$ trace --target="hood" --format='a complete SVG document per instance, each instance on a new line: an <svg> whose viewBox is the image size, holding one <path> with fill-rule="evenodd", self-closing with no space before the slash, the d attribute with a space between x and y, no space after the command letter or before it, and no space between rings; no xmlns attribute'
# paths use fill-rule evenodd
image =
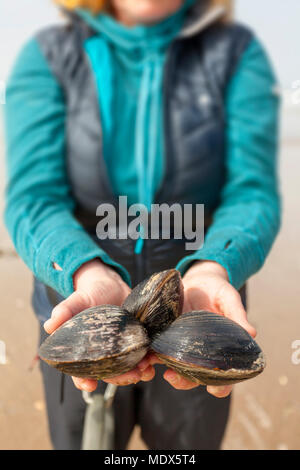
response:
<svg viewBox="0 0 300 470"><path fill-rule="evenodd" d="M197 34L219 20L224 19L228 13L228 9L224 6L217 6L211 5L209 0L198 0L198 2L193 6L188 14L183 28L179 36L181 38L188 38L193 36Z"/></svg>
<svg viewBox="0 0 300 470"><path fill-rule="evenodd" d="M198 0L196 4L191 8L188 14L183 27L178 37L179 38L188 38L193 36L204 30L212 24L222 19L226 18L229 9L222 5L216 6L210 4L212 3L208 0ZM76 12L72 12L62 7L61 6L61 10L63 10L65 16L68 18L70 22L76 22L80 21L81 23L85 22L79 16ZM85 25L91 30L91 26Z"/></svg>

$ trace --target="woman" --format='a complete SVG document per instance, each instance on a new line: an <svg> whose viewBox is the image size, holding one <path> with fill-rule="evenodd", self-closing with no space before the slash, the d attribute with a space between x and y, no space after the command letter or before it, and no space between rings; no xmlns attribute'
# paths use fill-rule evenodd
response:
<svg viewBox="0 0 300 470"><path fill-rule="evenodd" d="M8 87L6 113L8 178L6 223L18 252L35 275L34 309L49 334L74 315L91 306L102 304L121 305L134 285L156 271L175 267L182 273L185 292L184 310L207 309L235 320L254 337L257 332L247 319L243 286L249 277L261 268L278 231L280 220L276 167L278 100L273 90L276 84L270 64L258 40L246 28L225 21L225 10L202 0L68 0L60 2L69 20L68 25L43 30L24 47L13 70ZM170 370L154 367L157 358L148 355L134 370L107 382L128 386L119 388L115 402L116 448L125 448L134 424L140 424L143 438L151 449L219 449L228 416L231 387L198 387ZM98 240L95 234L97 206L102 203L116 204L119 195L128 196L128 204L143 203L149 210L152 203L205 204L205 241L203 249L186 252L184 240L140 240ZM65 377L64 400L60 397L61 375L42 363L51 435L55 449L80 449L85 405L78 390L92 391L105 385L91 380L73 378L76 389L69 378ZM41 340L45 337L41 326Z"/></svg>

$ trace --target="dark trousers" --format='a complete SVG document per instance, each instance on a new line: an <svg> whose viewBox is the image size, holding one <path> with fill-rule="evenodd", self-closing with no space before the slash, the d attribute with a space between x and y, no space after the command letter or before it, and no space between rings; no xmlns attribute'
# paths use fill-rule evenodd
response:
<svg viewBox="0 0 300 470"><path fill-rule="evenodd" d="M125 387L119 387L114 402L115 428L115 449L125 449L135 424L140 425L142 437L149 448L153 450L219 450L228 419L230 403L230 398L218 399L207 393L205 387L198 387L189 391L177 391L166 382L162 377L165 367L156 365L157 374L153 381ZM41 361L40 366L43 378L48 415L50 434L54 449L77 450L81 448L82 433L86 406L81 393L73 384L71 377L64 375ZM47 335L41 325L40 336L40 341L44 340ZM106 386L103 382L99 382L99 390L104 391Z"/></svg>

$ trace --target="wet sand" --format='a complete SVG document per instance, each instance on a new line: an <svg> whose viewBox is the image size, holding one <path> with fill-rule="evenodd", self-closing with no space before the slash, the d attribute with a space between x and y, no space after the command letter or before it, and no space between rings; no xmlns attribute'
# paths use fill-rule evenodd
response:
<svg viewBox="0 0 300 470"><path fill-rule="evenodd" d="M299 243L300 237L299 200L300 148L300 135L295 134L300 122L300 109L285 117L280 163L284 211L282 230L262 271L249 281L249 316L251 321L257 328L259 333L257 340L267 355L267 367L264 373L255 379L235 386L230 420L223 444L223 449L300 449L300 366L292 363L292 341L300 340L299 289L300 259ZM31 274L22 262L14 255L10 242L1 221L0 226L0 296L1 300L0 319L0 340L5 342L7 350L7 364L0 367L0 449L50 449L42 385L37 364L31 373L29 367L36 353L37 335L37 322L30 308L31 282ZM137 430L130 445L131 449L145 449ZM3 192L3 163L1 139L0 134L0 191ZM4 207L1 200L0 210Z"/></svg>

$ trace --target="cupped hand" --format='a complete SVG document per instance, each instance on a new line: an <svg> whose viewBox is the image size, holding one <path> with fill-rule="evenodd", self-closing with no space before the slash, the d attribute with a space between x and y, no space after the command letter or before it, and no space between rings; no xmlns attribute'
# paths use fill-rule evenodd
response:
<svg viewBox="0 0 300 470"><path fill-rule="evenodd" d="M44 327L47 333L51 334L64 323L80 312L86 309L94 306L107 304L121 306L130 293L130 289L117 272L97 259L86 263L77 270L73 278L75 292L59 304L53 309L51 318L45 322ZM154 358L147 355L137 366L135 369L112 379L105 380L105 382L117 385L127 385L141 381L151 381L155 374L153 366ZM93 380L73 377L74 384L78 389L90 392L94 391L97 387L97 381ZM56 264L56 270L61 268Z"/></svg>
<svg viewBox="0 0 300 470"><path fill-rule="evenodd" d="M208 261L200 261L193 264L183 277L184 293L184 303L183 312L202 310L207 310L224 316L234 321L242 326L252 337L256 337L256 329L247 321L247 315L238 292L229 282L227 271L219 263ZM199 386L193 382L186 379L170 369L164 373L164 378L175 388L179 390L188 390ZM232 386L207 386L207 391L218 398L222 398L228 396L232 390Z"/></svg>

